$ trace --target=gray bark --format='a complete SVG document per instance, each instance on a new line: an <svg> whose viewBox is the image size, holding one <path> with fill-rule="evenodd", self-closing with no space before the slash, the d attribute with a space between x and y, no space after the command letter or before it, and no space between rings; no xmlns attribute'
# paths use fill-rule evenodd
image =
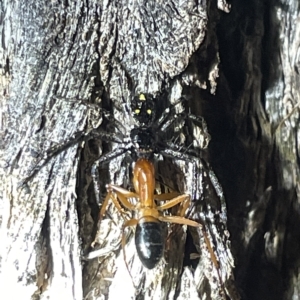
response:
<svg viewBox="0 0 300 300"><path fill-rule="evenodd" d="M246 4L232 3L231 17L225 16L220 22L220 53L226 84L229 88L231 101L224 94L220 95L225 103L219 113L215 109L213 118L220 116L219 121L224 130L218 125L214 129L210 127L213 138L210 145L216 159L213 164L223 186L227 202L229 219L228 226L231 233L232 248L236 263L235 277L243 298L252 299L297 299L299 295L299 195L298 119L299 85L298 63L299 21L299 3L294 1L251 1ZM209 126L210 121L206 118Z"/></svg>
<svg viewBox="0 0 300 300"><path fill-rule="evenodd" d="M177 2L165 1L65 2L1 1L0 88L0 177L0 283L1 299L116 299L216 299L296 299L299 294L299 190L298 119L299 77L298 72L299 10L298 3L277 1L269 2L249 1L245 4L233 1L231 11L224 1ZM195 206L188 216L203 223L220 265L215 267L201 231L174 225L168 226L165 257L153 271L143 268L137 256L130 230L125 249L132 280L125 266L121 244L122 219L112 205L98 229L98 207L89 170L94 159L117 145L94 140L66 143L96 128L108 130L115 126L102 121L102 107L110 112L129 131L132 124L128 108L133 93L150 93L157 97L164 108L184 96L193 114L204 116L212 141L204 128L179 128L180 136L202 150L203 163L198 164L196 173L192 172L191 164L172 159L160 159L157 163L158 189L170 188L181 193L194 194L191 188L196 179L199 183L194 199ZM129 159L123 156L114 159L100 170L101 200L106 196L105 184L112 182L126 188L130 188L131 172ZM210 177L212 170L218 175L220 186ZM99 229L95 251L91 252L91 245ZM228 229L222 189L224 190L228 213ZM190 253L196 259L188 260ZM94 254L97 258L86 260ZM191 251L187 245L194 245Z"/></svg>

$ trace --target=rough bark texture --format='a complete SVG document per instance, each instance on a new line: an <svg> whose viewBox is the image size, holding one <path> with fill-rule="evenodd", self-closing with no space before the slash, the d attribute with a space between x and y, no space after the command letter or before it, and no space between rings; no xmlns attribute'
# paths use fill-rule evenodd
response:
<svg viewBox="0 0 300 300"><path fill-rule="evenodd" d="M0 49L0 137L0 283L1 299L117 299L191 299L297 299L300 293L299 278L299 225L298 84L299 5L294 1L244 1L232 1L231 8L223 1L154 1L75 2L2 1L0 17L1 40ZM157 162L158 190L167 186L176 191L190 193L194 181L199 180L198 189L194 195L194 207L188 216L203 222L220 265L216 267L213 263L201 230L197 231L172 225L168 227L170 235L166 242L165 257L152 272L143 268L138 258L130 231L125 249L132 280L125 266L120 244L122 220L113 206L109 207L108 216L101 224L96 252L91 252L90 246L96 235L99 209L89 171L91 164L99 154L108 152L114 145L96 140L81 142L80 135L99 127L112 133L114 125L103 121L101 108L107 109L129 131L132 124L128 107L133 94L141 92L150 93L160 99L158 113L183 96L193 114L204 116L211 139L208 149L209 136L204 128L179 128L180 133L192 147L206 148L195 173L187 162L162 158ZM112 182L128 188L132 179L129 159L123 156L115 159L101 170L101 200L105 195L105 184ZM224 190L228 213L228 229L222 191L212 176L209 161ZM85 260L93 255L98 258Z"/></svg>
<svg viewBox="0 0 300 300"><path fill-rule="evenodd" d="M224 76L218 86L227 86L230 92L227 94L218 89L217 96L222 104L229 113L224 113L224 109L219 112L219 125L207 116L208 125L215 124L210 129L213 138L210 146L213 153L215 169L224 187L229 217L228 227L231 234L232 248L236 263L235 278L243 299L297 299L299 295L299 159L298 151L299 119L298 105L299 100L299 74L298 70L299 58L299 3L295 1L248 1L242 4L235 0L232 4L231 16L224 16L220 22L218 34L223 71ZM210 117L217 118L217 109Z"/></svg>

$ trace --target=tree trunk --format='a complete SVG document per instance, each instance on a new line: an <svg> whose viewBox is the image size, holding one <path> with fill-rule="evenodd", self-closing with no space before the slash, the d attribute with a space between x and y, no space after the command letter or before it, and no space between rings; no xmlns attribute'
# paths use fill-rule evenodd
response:
<svg viewBox="0 0 300 300"><path fill-rule="evenodd" d="M227 85L230 95L230 100L219 88L217 94L221 100L211 116L211 121L206 117L212 137L211 150L213 159L212 164L223 186L228 208L228 226L231 234L232 250L236 261L235 278L243 299L297 299L299 295L299 220L299 192L298 183L299 179L298 146L298 103L299 93L297 87L299 83L298 63L299 17L299 3L292 1L249 1L245 4L239 4L236 0L232 5L231 13L221 19L218 34L220 46L220 59L222 63L224 77L220 81L218 87Z"/></svg>
<svg viewBox="0 0 300 300"><path fill-rule="evenodd" d="M57 2L23 1L1 1L1 73L0 132L1 136L0 161L0 234L0 290L3 298L21 299L118 299L192 299L296 299L299 294L299 228L298 181L299 176L298 151L298 25L299 3L247 1L232 1L231 8L225 1L175 2L169 1ZM143 267L137 255L131 230L127 231L125 251L129 272L124 261L121 241L123 220L113 205L109 205L105 219L98 228L99 197L103 202L107 183L114 183L128 189L132 184L130 155L116 157L100 169L100 194L95 193L89 169L97 157L118 146L97 138L87 139L96 131L116 132L119 125L129 134L132 124L131 99L138 93L152 94L156 99L158 119L166 108L185 98L179 110L187 109L206 120L208 129L188 123L173 127L183 146L195 149L202 148L196 172L192 171L192 164L179 159L160 157L156 159L157 191L171 190L192 195L192 204L187 217L202 223L202 231L168 224L164 259L152 271ZM95 249L90 247L96 236ZM223 187L227 209L224 204Z"/></svg>

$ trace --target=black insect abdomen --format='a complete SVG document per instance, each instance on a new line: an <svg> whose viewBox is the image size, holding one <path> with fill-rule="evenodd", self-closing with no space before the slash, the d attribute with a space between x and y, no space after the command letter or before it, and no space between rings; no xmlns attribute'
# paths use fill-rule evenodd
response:
<svg viewBox="0 0 300 300"><path fill-rule="evenodd" d="M162 228L162 224L159 222L145 222L140 224L137 224L136 229L135 238L135 242L138 255L143 265L149 269L153 269L160 260L163 254L164 246L164 237Z"/></svg>

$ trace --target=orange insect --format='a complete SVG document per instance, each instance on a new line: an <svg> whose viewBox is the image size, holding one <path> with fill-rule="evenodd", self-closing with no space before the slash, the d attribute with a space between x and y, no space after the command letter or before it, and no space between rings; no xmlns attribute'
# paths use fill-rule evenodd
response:
<svg viewBox="0 0 300 300"><path fill-rule="evenodd" d="M135 235L135 244L138 255L142 263L146 268L151 269L155 267L162 257L164 248L165 238L162 222L173 223L203 228L202 224L184 217L185 214L190 205L190 196L186 194L179 195L174 197L174 193L154 194L155 186L155 170L152 162L144 158L141 158L136 161L133 171L133 183L135 192L129 191L119 186L110 184L107 187L108 193L101 208L99 217L100 223L106 211L109 200L112 200L114 204L120 213L125 214L122 206L131 211L136 212L136 217L125 221L123 225L122 244L124 259L128 270L124 248L126 243L124 233L126 228L132 226L136 226ZM180 204L180 210L177 216L165 216L163 211ZM218 263L208 238L204 232L204 236L214 264L218 267ZM132 204L128 199L133 198L138 200L137 204ZM155 202L165 200L165 203L159 205Z"/></svg>

